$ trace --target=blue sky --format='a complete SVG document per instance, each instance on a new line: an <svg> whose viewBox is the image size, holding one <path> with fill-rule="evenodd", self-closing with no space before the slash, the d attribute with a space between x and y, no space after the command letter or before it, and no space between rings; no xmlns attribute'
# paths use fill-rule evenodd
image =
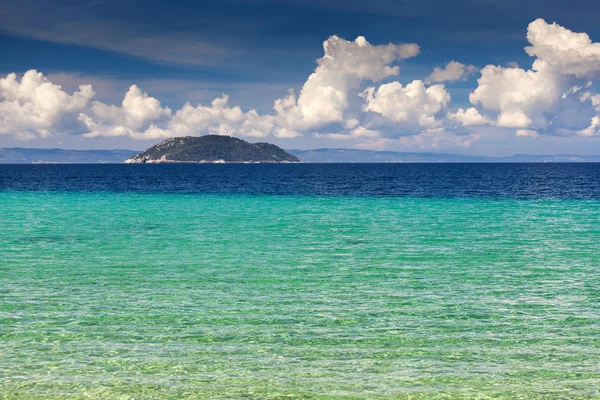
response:
<svg viewBox="0 0 600 400"><path fill-rule="evenodd" d="M170 135L193 130L197 134L227 132L252 141L265 140L289 148L350 147L396 150L439 151L476 154L563 153L600 154L600 144L590 118L594 116L592 100L576 102L577 110L560 111L561 115L578 115L580 125L571 121L559 127L558 110L567 107L562 104L522 106L531 122L462 125L447 115L475 106L483 117L494 120L511 110L495 108L487 92L477 105L469 100L469 94L478 88L477 80L487 65L528 70L535 58L556 60L553 54L532 57L525 52L529 23L540 18L575 32L588 34L592 42L600 42L600 5L595 1L501 1L497 0L443 1L323 1L319 2L259 0L253 1L89 1L33 1L5 2L0 5L0 78L14 72L18 83L25 72L34 69L70 96L83 84L91 84L95 95L85 100L119 107L132 84L170 110L133 123L122 109L110 122L107 112L78 107L57 111L46 125L30 125L11 116L0 136L0 146L142 149ZM227 93L229 107L239 106L244 113L253 109L261 116L274 114L273 101L284 98L291 88L300 101L302 88L324 54L323 43L333 34L351 43L361 35L373 46L414 43L420 47L418 55L393 60L388 65L400 67L398 74L341 84L348 100L340 117L307 122L272 121L261 138L258 132L267 122L251 126L255 133L245 138L244 126L224 126L218 121L173 130L173 117L184 104L210 106L212 100ZM389 110L380 108L384 101L402 98L398 90L390 98L377 97L377 88L395 81L405 86L416 80L425 80L436 66L442 68L452 60L478 70L459 79L424 84L423 90L432 85L441 84L450 97L434 115L435 122L423 123L421 116L397 117L403 110L401 103ZM586 85L590 100L597 93L595 64L576 82L566 67L553 66L563 83L577 87ZM361 93L370 86L376 90L368 111ZM161 134L142 135L150 125L160 126ZM88 131L76 125L83 121L81 114L89 115ZM98 134L88 134L92 123ZM339 62L352 63L352 55ZM124 129L107 129L124 123ZM280 127L290 134L277 133Z"/></svg>

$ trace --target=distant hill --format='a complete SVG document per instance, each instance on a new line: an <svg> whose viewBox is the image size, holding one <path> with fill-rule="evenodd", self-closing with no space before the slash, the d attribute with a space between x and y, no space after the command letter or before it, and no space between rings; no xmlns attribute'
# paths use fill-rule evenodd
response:
<svg viewBox="0 0 600 400"><path fill-rule="evenodd" d="M449 163L490 162L501 162L505 163L518 162L600 162L600 156L588 156L564 154L554 155L535 155L519 154L507 157L493 157L436 153L403 152L348 149L316 149L314 150L288 150L288 152L296 156L306 163L413 163L417 162L422 163Z"/></svg>
<svg viewBox="0 0 600 400"><path fill-rule="evenodd" d="M175 162L208 163L230 162L235 163L296 163L301 161L297 158L275 145L267 143L250 143L234 137L217 135L207 135L196 137L182 137L170 138L126 160L125 163L171 163Z"/></svg>
<svg viewBox="0 0 600 400"><path fill-rule="evenodd" d="M80 164L93 163L121 163L127 159L135 155L136 151L126 150L80 150L50 149L16 148L0 148L0 164L21 164L44 163L76 163Z"/></svg>

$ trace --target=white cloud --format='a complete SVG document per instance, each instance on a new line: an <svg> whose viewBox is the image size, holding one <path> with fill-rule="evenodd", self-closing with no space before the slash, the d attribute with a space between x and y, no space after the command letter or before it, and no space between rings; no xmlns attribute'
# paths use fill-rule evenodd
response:
<svg viewBox="0 0 600 400"><path fill-rule="evenodd" d="M332 123L344 122L344 112L349 105L349 98L350 91L359 87L362 82L366 80L376 82L390 76L395 76L399 74L399 67L389 65L395 61L416 56L419 52L419 46L412 44L396 45L392 44L373 46L362 36L357 37L355 41L351 42L337 36L332 36L323 43L324 56L317 61L318 66L308 78L301 90L297 100L291 91L286 98L277 100L274 107L278 114L282 125L292 129L304 130L317 128Z"/></svg>
<svg viewBox="0 0 600 400"><path fill-rule="evenodd" d="M0 134L12 134L25 139L29 139L38 136L45 137L61 131L69 131L77 128L73 122L80 111L85 109L95 94L90 85L80 85L78 91L70 95L62 90L60 86L53 84L40 73L35 70L29 70L22 77L20 81L14 73L0 79L0 127Z"/></svg>
<svg viewBox="0 0 600 400"><path fill-rule="evenodd" d="M478 69L473 65L466 65L456 61L451 61L446 64L444 68L435 67L432 73L425 79L425 83L429 84L439 82L454 81L461 80L465 80L471 75L475 73Z"/></svg>
<svg viewBox="0 0 600 400"><path fill-rule="evenodd" d="M600 70L600 43L593 43L586 33L576 33L555 23L549 24L541 18L529 23L527 38L531 45L525 48L526 52L531 56L535 56L541 62L547 63L562 74L570 74L581 78L585 77L590 78L597 77Z"/></svg>
<svg viewBox="0 0 600 400"><path fill-rule="evenodd" d="M195 107L187 103L179 110L175 114L168 125L167 131L169 136L195 136L200 133L255 137L266 137L273 133L279 137L293 137L298 134L292 131L275 129L275 117L267 115L262 116L254 110L245 112L238 106L229 106L228 102L229 98L226 94L212 101L210 106L199 105Z"/></svg>
<svg viewBox="0 0 600 400"><path fill-rule="evenodd" d="M525 70L518 68L505 68L497 66L489 65L482 69L477 88L469 97L472 104L479 104L485 109L498 112L497 125L503 127L525 128L530 126L534 123L544 127L547 123L544 113L555 106L562 92L562 83L560 77L552 71L544 70L539 71Z"/></svg>
<svg viewBox="0 0 600 400"><path fill-rule="evenodd" d="M590 97L590 99L592 104L595 108L595 110L600 112L600 94L593 96Z"/></svg>
<svg viewBox="0 0 600 400"><path fill-rule="evenodd" d="M459 123L464 126L487 125L491 125L494 123L489 119L482 116L476 108L471 107L467 109L459 108L456 113L448 113L447 115L448 119L455 121Z"/></svg>
<svg viewBox="0 0 600 400"><path fill-rule="evenodd" d="M398 82L393 82L379 86L376 91L374 87L367 88L362 95L365 99L366 103L364 107L365 111L371 111L379 114L393 122L428 128L437 126L441 123L436 119L436 115L450 103L450 95L446 90L444 85L435 85L426 87L423 82L419 80L415 80L404 87Z"/></svg>
<svg viewBox="0 0 600 400"><path fill-rule="evenodd" d="M593 95L589 92L585 92L580 96L580 100L582 103L588 100L590 100L590 102L595 109L595 110L600 112L600 94L594 95Z"/></svg>
<svg viewBox="0 0 600 400"><path fill-rule="evenodd" d="M500 127L515 128L520 129L521 135L532 130L556 131L578 129L591 111L585 101L590 98L590 103L594 106L595 98L589 91L579 96L579 102L573 100L578 92L585 88L590 88L592 84L589 80L597 77L600 70L600 44L592 42L586 33L575 33L554 23L550 25L540 18L529 24L527 37L531 45L524 49L530 55L536 57L530 70L515 67L509 68L489 65L482 69L477 88L471 93L469 98L471 103L479 106L495 115L495 124Z"/></svg>
<svg viewBox="0 0 600 400"><path fill-rule="evenodd" d="M155 128L155 123L169 119L171 115L171 110L167 107L163 108L158 100L141 91L136 85L132 85L129 89L124 98L120 107L112 105L107 105L98 101L94 101L88 111L80 114L79 120L87 125L89 132L83 135L87 137L110 136L120 136L143 137L148 136L145 132L150 128Z"/></svg>
<svg viewBox="0 0 600 400"><path fill-rule="evenodd" d="M367 127L362 126L358 126L351 131L351 135L354 137L376 137L380 135L380 131L366 128Z"/></svg>
<svg viewBox="0 0 600 400"><path fill-rule="evenodd" d="M577 85L571 87L565 92L560 96L562 97L560 98L565 99L571 95L576 93L585 88L589 88L590 87L592 83L591 82L587 82L589 83L585 86L581 86Z"/></svg>
<svg viewBox="0 0 600 400"><path fill-rule="evenodd" d="M585 136L591 136L600 135L600 116L595 116L591 119L591 123L590 126L578 132L580 135Z"/></svg>

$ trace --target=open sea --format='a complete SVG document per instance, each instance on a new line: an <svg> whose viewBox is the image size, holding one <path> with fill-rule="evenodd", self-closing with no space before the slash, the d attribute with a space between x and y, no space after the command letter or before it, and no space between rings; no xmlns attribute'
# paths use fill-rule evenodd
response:
<svg viewBox="0 0 600 400"><path fill-rule="evenodd" d="M0 165L0 399L600 399L600 164L382 164L226 165Z"/></svg>

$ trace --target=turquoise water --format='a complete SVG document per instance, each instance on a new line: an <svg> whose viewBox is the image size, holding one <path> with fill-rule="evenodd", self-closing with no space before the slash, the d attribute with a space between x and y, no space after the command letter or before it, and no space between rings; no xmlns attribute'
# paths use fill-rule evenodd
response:
<svg viewBox="0 0 600 400"><path fill-rule="evenodd" d="M157 194L0 192L0 399L74 398L133 399L158 398L392 398L397 399L476 398L547 399L600 398L600 200L519 200Z"/></svg>

